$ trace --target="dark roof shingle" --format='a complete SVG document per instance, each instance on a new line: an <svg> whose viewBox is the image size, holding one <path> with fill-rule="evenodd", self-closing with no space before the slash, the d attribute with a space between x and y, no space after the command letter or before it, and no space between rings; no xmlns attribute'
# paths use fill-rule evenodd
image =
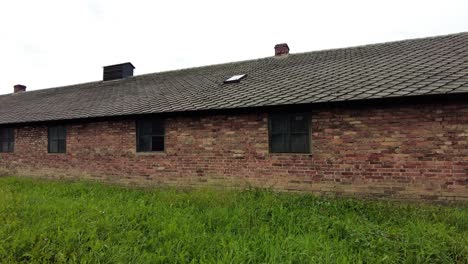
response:
<svg viewBox="0 0 468 264"><path fill-rule="evenodd" d="M325 102L435 94L468 93L468 33L459 33L450 35L392 42L357 47L292 54L285 57L270 57L261 59L142 75L115 81L101 81L69 86L0 96L0 124L98 117L170 112L207 110ZM236 74L247 74L246 78L237 83L224 84L223 81Z"/></svg>

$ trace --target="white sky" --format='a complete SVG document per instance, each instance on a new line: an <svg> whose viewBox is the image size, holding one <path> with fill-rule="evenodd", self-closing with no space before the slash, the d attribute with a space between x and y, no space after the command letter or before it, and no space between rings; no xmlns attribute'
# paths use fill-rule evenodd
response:
<svg viewBox="0 0 468 264"><path fill-rule="evenodd" d="M293 53L444 34L468 31L468 0L446 0L442 1L424 0L361 1L355 0L342 1L330 0L313 1L275 0L264 1L246 0L217 1L197 0L186 1L176 0L157 1L131 0L1 0L0 5L0 94L12 93L14 84L23 84L32 90L98 80L102 79L102 66L129 61L135 65L135 75L139 74L270 56L274 54L273 45L287 41Z"/></svg>

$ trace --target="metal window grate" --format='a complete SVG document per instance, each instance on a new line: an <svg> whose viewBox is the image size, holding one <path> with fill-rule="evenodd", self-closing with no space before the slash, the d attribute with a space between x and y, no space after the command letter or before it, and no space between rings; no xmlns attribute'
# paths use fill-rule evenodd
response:
<svg viewBox="0 0 468 264"><path fill-rule="evenodd" d="M53 126L48 128L48 152L51 153L66 153L66 136L67 132L65 126Z"/></svg>
<svg viewBox="0 0 468 264"><path fill-rule="evenodd" d="M137 152L145 152L164 151L164 141L165 133L164 120L156 119L151 119L147 120L137 120Z"/></svg>
<svg viewBox="0 0 468 264"><path fill-rule="evenodd" d="M310 153L310 136L309 125L310 119L307 114L272 114L269 118L269 140L270 152L275 153Z"/></svg>

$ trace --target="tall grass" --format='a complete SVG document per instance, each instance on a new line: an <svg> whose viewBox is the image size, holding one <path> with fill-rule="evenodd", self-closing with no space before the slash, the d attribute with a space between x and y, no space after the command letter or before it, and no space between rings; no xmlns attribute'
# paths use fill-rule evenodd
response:
<svg viewBox="0 0 468 264"><path fill-rule="evenodd" d="M11 178L0 178L0 259L4 262L70 262L93 263L468 263L468 209L464 207L451 207L344 199L327 199L305 194L279 193L256 190L243 191L200 189L185 191L173 189L156 189L146 190L83 182L66 182Z"/></svg>

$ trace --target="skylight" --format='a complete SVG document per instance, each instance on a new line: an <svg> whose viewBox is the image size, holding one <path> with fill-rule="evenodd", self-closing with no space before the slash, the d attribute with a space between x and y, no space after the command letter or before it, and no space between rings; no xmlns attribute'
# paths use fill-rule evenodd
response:
<svg viewBox="0 0 468 264"><path fill-rule="evenodd" d="M241 82L239 81L247 76L247 74L241 74L239 75L235 75L231 77L230 78L225 80L224 83L232 83Z"/></svg>

